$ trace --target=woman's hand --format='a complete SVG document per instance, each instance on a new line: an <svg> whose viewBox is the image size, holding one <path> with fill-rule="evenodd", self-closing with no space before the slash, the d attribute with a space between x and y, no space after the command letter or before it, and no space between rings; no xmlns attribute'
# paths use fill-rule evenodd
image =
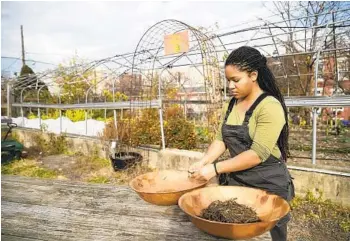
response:
<svg viewBox="0 0 350 241"><path fill-rule="evenodd" d="M197 180L202 180L207 181L216 176L216 171L215 173L214 165L212 164L208 164L204 166L200 169L200 170L193 173L191 177Z"/></svg>
<svg viewBox="0 0 350 241"><path fill-rule="evenodd" d="M189 167L188 171L191 175L192 174L198 171L205 165L203 161L199 161L194 163Z"/></svg>

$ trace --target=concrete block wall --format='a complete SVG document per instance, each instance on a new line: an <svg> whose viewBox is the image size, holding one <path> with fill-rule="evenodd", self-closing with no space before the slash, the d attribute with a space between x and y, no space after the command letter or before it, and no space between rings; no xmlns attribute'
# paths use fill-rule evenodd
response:
<svg viewBox="0 0 350 241"><path fill-rule="evenodd" d="M289 170L293 178L294 183L297 194L303 196L309 191L316 193L319 191L323 192L323 196L325 199L329 199L336 203L340 203L346 206L350 206L350 176L343 176L331 174L326 174L317 172L296 170Z"/></svg>
<svg viewBox="0 0 350 241"><path fill-rule="evenodd" d="M108 152L105 147L101 141L97 139L87 138L83 138L67 136L66 139L68 143L68 150L72 152L80 152L89 155L95 151L96 151L99 156L104 157L108 157ZM34 146L36 142L35 138L39 133L43 139L49 141L49 134L36 130L26 129L22 129L18 128L13 130L22 142L25 147L29 148Z"/></svg>

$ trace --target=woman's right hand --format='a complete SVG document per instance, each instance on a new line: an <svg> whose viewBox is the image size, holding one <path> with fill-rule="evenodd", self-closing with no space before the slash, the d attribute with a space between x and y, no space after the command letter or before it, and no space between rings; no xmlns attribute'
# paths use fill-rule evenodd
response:
<svg viewBox="0 0 350 241"><path fill-rule="evenodd" d="M206 164L202 161L199 161L194 163L189 167L188 171L190 174L194 174L193 173L198 171Z"/></svg>

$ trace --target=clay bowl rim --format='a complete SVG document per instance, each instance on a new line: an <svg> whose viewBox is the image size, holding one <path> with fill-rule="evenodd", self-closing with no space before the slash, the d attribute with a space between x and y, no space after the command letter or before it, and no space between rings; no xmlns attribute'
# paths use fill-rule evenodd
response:
<svg viewBox="0 0 350 241"><path fill-rule="evenodd" d="M210 223L214 224L218 224L226 226L239 225L237 226L252 225L260 223L270 223L275 222L281 219L283 216L279 218L277 218L267 221L263 221L248 223L229 223L214 221L202 218L198 216L194 215L191 214L185 211L181 204L186 197L187 196L191 195L191 192L201 191L199 190L194 190L190 192L188 192L186 193L181 196L178 201L178 205L182 211L193 218ZM288 209L288 210L285 215L287 215L290 210L290 206L286 200L285 200L281 197L275 194L269 193L267 191L260 189L248 187L238 186L212 186L210 187L205 187L200 189L202 189L211 188L209 189L214 189L218 187L225 187L223 188L230 187L234 187L247 188L262 191L266 192L269 195L277 196L283 200L283 202L287 203Z"/></svg>
<svg viewBox="0 0 350 241"><path fill-rule="evenodd" d="M195 189L202 188L211 180L202 181L204 182L196 186L188 189L173 191L161 192L149 192L136 190L132 184L134 182L139 178L148 174L157 172L159 173L163 171L169 171L186 172L188 171L176 170L160 170L158 171L148 172L135 177L129 183L129 187L135 191L135 192L145 194L175 194L177 193L194 191Z"/></svg>

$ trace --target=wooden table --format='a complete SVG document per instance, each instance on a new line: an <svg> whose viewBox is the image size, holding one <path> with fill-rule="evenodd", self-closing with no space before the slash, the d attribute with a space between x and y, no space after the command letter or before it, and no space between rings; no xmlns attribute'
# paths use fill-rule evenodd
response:
<svg viewBox="0 0 350 241"><path fill-rule="evenodd" d="M53 180L47 180L3 175L1 186L1 234L2 240L17 240L21 241L40 240L150 240L222 240L205 233L194 226L178 206L158 206L147 203L138 197L138 195L127 186L122 186L91 184ZM271 241L270 235L268 232L261 236L250 240L252 241Z"/></svg>

